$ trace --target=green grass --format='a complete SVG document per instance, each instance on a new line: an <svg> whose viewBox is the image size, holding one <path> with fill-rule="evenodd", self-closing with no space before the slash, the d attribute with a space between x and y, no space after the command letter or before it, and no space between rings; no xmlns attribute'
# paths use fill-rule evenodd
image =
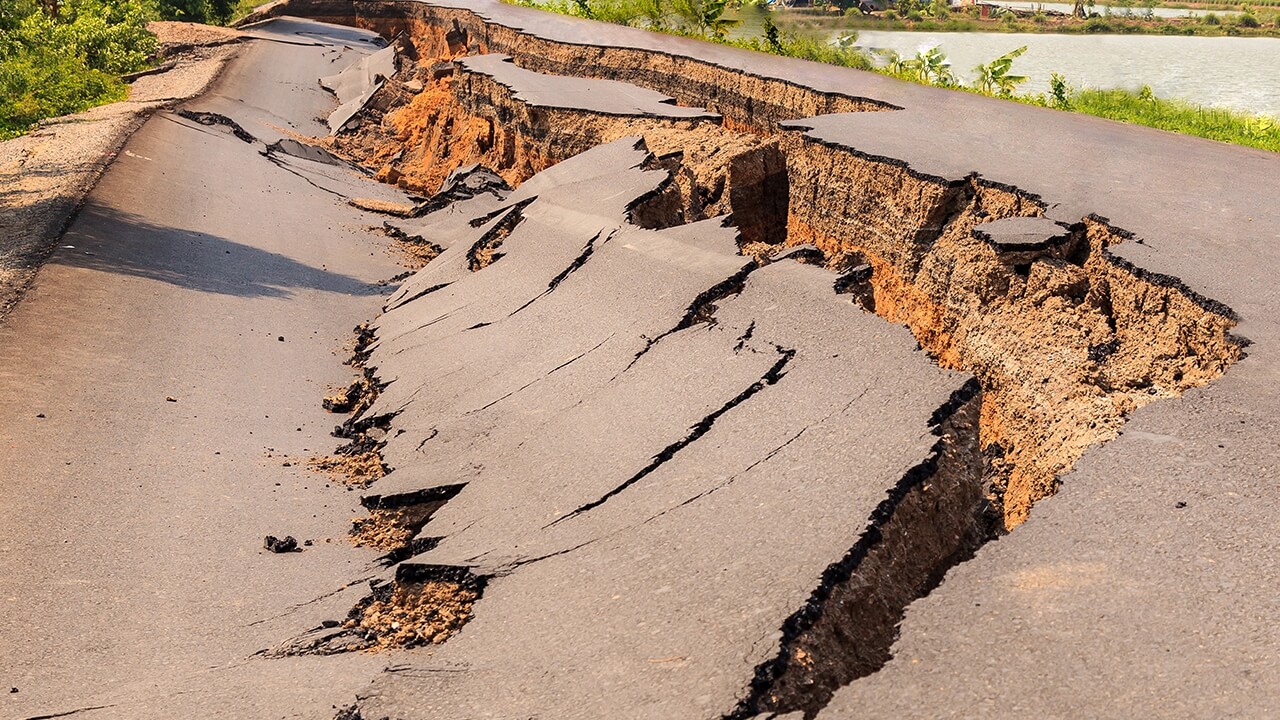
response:
<svg viewBox="0 0 1280 720"><path fill-rule="evenodd" d="M1183 101L1153 98L1148 93L1117 90L1103 90L1085 89L1075 91L1070 95L1067 109L1091 115L1229 143L1280 152L1280 123L1272 118L1213 108L1207 108Z"/></svg>
<svg viewBox="0 0 1280 720"><path fill-rule="evenodd" d="M1219 16L1208 10L1197 10L1194 18L1145 18L1141 8L1133 8L1131 16L1118 11L1109 16L1101 14L1100 5L1092 18L1080 19L1046 16L1027 16L1003 15L998 19L980 20L975 11L954 11L944 18L922 17L911 21L892 13L865 16L861 14L822 16L794 11L778 11L778 24L786 30L802 33L815 33L845 29L865 29L901 31L938 32L1048 33L1057 34L1144 34L1218 37L1223 36L1280 37L1280 18L1274 10L1256 11L1247 16Z"/></svg>
<svg viewBox="0 0 1280 720"><path fill-rule="evenodd" d="M269 2L269 0L239 0L233 11L228 24L238 21L248 15L257 8Z"/></svg>

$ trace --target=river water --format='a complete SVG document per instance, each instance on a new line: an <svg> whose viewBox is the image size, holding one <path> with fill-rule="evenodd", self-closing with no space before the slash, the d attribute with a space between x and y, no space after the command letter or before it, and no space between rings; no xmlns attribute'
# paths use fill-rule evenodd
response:
<svg viewBox="0 0 1280 720"><path fill-rule="evenodd" d="M857 44L864 48L886 48L908 58L923 49L939 45L951 61L953 70L963 79L973 79L973 67L1026 44L1028 51L1014 62L1013 73L1030 77L1018 91L1032 94L1048 91L1050 73L1062 74L1070 85L1078 87L1138 89L1146 83L1158 97L1183 99L1204 105L1229 108L1280 117L1280 38L1156 36L1152 35L1065 35L994 33L937 33L859 30Z"/></svg>

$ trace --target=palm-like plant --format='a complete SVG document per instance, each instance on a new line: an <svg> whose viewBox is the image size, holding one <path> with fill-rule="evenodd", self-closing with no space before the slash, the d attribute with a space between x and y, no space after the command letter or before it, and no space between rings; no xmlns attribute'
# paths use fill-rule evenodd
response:
<svg viewBox="0 0 1280 720"><path fill-rule="evenodd" d="M910 62L903 59L900 54L891 49L883 48L872 49L872 53L885 59L885 63L882 67L888 74L899 77L907 77L910 73Z"/></svg>
<svg viewBox="0 0 1280 720"><path fill-rule="evenodd" d="M951 69L951 65L944 52L938 47L932 47L925 51L919 51L913 58L905 59L891 49L873 49L873 53L885 59L885 63L882 67L888 74L907 80L944 87L956 86L956 79Z"/></svg>
<svg viewBox="0 0 1280 720"><path fill-rule="evenodd" d="M951 69L951 64L944 52L937 45L919 53L910 61L920 81L947 88L956 84L956 79Z"/></svg>
<svg viewBox="0 0 1280 720"><path fill-rule="evenodd" d="M1022 46L993 60L989 63L979 65L974 69L978 76L975 80L974 87L984 94L1006 97L1012 96L1018 85L1026 81L1028 77L1012 74L1011 69L1014 59L1026 52L1028 46Z"/></svg>

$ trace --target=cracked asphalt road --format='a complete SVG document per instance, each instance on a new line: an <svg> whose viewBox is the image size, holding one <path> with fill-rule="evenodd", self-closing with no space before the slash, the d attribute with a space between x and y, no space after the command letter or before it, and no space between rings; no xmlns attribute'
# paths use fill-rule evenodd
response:
<svg viewBox="0 0 1280 720"><path fill-rule="evenodd" d="M309 454L331 452L333 419L318 404L328 386L349 384L352 371L342 365L353 326L377 312L386 289L376 284L400 271L381 239L363 228L376 221L311 183L349 194L388 192L363 178L298 159L288 169L259 155L264 147L168 113L154 116L132 139L95 189L24 300L0 328L0 499L0 681L5 685L0 717L28 717L103 705L91 717L329 717L334 703L346 701L385 660L356 654L330 659L254 660L267 638L345 611L352 601L342 593L316 600L367 574L374 552L352 548L343 533L358 504L355 495L299 466ZM336 28L298 40L301 23L262 27L208 94L185 107L227 113L265 142L288 131L323 135L315 117L336 103L312 80L373 47L367 34ZM276 556L261 547L267 534L315 541L302 552Z"/></svg>
<svg viewBox="0 0 1280 720"><path fill-rule="evenodd" d="M932 540L923 521L895 534L889 516L925 496L928 520L949 515L915 471L974 462L971 382L926 362L905 329L888 325L832 292L832 275L789 259L746 273L729 230L712 221L651 232L623 226L627 208L660 182L632 138L605 145L538 174L508 196L487 194L410 226L441 241L445 252L390 297L369 362L386 386L370 414L394 415L384 456L396 470L365 493L369 506L400 496L448 500L394 571L339 537L358 498L299 469L297 459L333 447L317 398L351 376L339 363L352 325L378 315L394 266L348 196L403 203L406 197L342 167L267 148L294 133L319 136L335 103L312 83L378 46L367 34L284 19L256 29L256 42L211 93L188 107L211 116L157 116L105 177L26 301L0 331L1 462L13 475L0 491L4 617L0 629L15 717L76 713L105 717L327 717L358 696L364 717L714 717L730 711L774 658L803 668L824 638L805 644L805 607L827 601L842 562L862 560L850 585L878 588L933 569L897 567L873 577L878 538ZM1233 301L1253 342L1247 359L1212 385L1134 414L1121 437L1089 453L1025 526L952 569L945 583L909 608L900 639L863 680L829 682L820 715L991 716L1269 716L1276 705L1274 567L1274 292L1264 274L1275 252L1266 242L1275 209L1248 196L1220 218L1240 247L1211 257L1170 229L1195 209L1143 207L1129 215L1146 241L1117 251ZM353 607L367 577L429 576L444 567L489 578L472 620L448 645L407 655L260 656L256 653ZM1034 177L1039 158L922 146L880 134L879 150L935 172ZM1144 148L1176 147L1166 136L1058 117L1064 132L1102 143L1130 137L1133 147L1094 168L1116 183L1117 165L1151 179L1160 166L1135 168ZM1234 167L1259 184L1274 174L1274 158L1195 142L1176 166L1214 162L1218 172L1187 179L1209 187ZM884 114L797 121L828 142L855 148ZM1075 218L1090 166L1034 185ZM474 273L475 238L496 228L507 234L496 263ZM266 533L315 540L302 554L272 555L259 549ZM571 38L589 25L541 17L540 30ZM908 106L930 92L867 81ZM964 533L940 529L940 556ZM824 84L854 77L822 67ZM988 108L987 100L953 97L967 108ZM903 117L926 124L929 113L908 108ZM686 50L685 40L645 40Z"/></svg>

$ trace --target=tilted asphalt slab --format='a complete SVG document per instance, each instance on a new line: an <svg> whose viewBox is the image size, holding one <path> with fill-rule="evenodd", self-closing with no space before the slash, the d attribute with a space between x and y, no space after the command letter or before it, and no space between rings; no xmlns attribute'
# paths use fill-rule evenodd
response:
<svg viewBox="0 0 1280 720"><path fill-rule="evenodd" d="M730 710L760 663L777 654L781 620L803 606L829 564L855 546L887 492L930 455L937 440L930 419L966 382L966 376L940 370L925 358L904 328L889 326L832 290L835 274L787 259L760 269L735 252L734 231L717 220L659 231L630 227L622 216L627 202L641 198L663 174L638 169L645 154L626 138L579 155L530 180L508 198L527 219L503 241L501 259L475 273L455 260L467 243L456 243L401 290L412 298L415 286L444 287L398 305L378 322L379 341L367 364L390 383L368 414L396 413L384 456L397 469L370 489L380 497L446 486L464 487L432 517L423 534L441 539L435 548L402 564L460 567L490 579L473 621L438 650L411 655L366 693L360 711L368 717L446 717L548 715L559 717L707 717ZM670 333L699 294L737 274L742 289L717 300L710 320Z"/></svg>
<svg viewBox="0 0 1280 720"><path fill-rule="evenodd" d="M655 91L612 80L587 79L530 72L514 64L508 55L492 54L460 58L457 64L466 70L488 76L511 90L515 99L532 107L548 107L589 110L595 113L610 115L714 119L720 116L704 109L678 106L673 99Z"/></svg>

